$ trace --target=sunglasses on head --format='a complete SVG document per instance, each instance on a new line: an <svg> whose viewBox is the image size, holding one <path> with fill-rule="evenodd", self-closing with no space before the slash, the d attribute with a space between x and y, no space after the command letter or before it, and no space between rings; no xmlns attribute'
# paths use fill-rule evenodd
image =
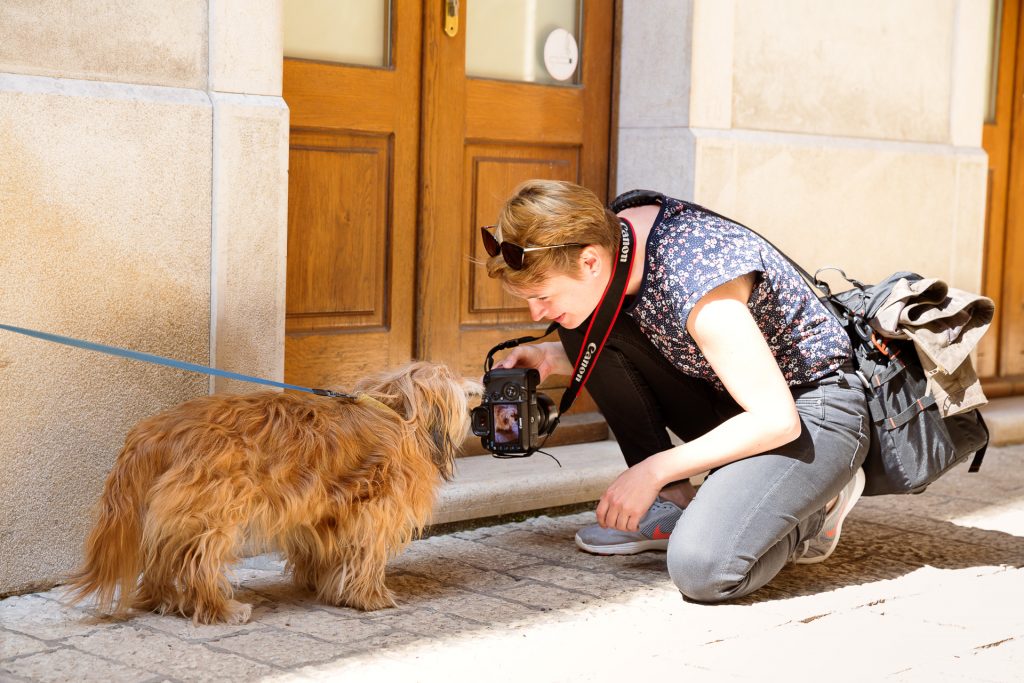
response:
<svg viewBox="0 0 1024 683"><path fill-rule="evenodd" d="M491 231L495 229L497 225L481 226L481 234L484 247L489 256L494 257L500 253L507 265L514 270L523 270L526 252L536 251L576 246L582 247L587 245L580 243L567 243L555 245L525 247L509 242L499 242Z"/></svg>

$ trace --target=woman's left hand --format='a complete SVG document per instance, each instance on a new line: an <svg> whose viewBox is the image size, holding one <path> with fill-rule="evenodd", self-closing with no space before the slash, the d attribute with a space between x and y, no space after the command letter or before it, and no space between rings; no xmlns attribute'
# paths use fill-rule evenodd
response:
<svg viewBox="0 0 1024 683"><path fill-rule="evenodd" d="M616 478L601 498L596 511L598 523L604 528L612 528L622 531L637 532L640 521L652 505L661 489L661 485L644 461L632 466Z"/></svg>

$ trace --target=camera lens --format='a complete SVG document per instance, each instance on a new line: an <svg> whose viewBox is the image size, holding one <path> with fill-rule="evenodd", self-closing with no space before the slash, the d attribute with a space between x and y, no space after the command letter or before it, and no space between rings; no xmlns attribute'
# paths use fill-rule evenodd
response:
<svg viewBox="0 0 1024 683"><path fill-rule="evenodd" d="M538 425L538 435L544 436L554 430L556 420L559 415L559 409L551 398L545 394L538 392L536 396L539 416Z"/></svg>

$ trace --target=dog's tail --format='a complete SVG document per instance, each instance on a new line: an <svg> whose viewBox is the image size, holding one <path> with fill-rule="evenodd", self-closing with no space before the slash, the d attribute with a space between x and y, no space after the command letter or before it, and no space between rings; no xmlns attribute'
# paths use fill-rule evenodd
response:
<svg viewBox="0 0 1024 683"><path fill-rule="evenodd" d="M142 570L141 546L145 497L162 465L156 438L142 438L141 430L136 429L130 434L105 482L103 493L97 505L98 518L86 541L84 550L85 560L81 568L69 577L66 588L69 604L77 604L94 594L96 606L102 613L123 615L131 606L137 589L138 578Z"/></svg>

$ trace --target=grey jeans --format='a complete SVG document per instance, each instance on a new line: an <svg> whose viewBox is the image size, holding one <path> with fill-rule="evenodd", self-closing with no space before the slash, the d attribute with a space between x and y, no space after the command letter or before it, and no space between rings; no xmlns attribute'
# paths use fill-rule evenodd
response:
<svg viewBox="0 0 1024 683"><path fill-rule="evenodd" d="M842 369L814 383L791 388L803 428L799 437L787 445L716 468L706 479L677 524L668 543L667 560L669 574L683 595L695 601L716 602L744 596L767 584L782 569L800 543L821 531L824 506L843 488L863 462L868 448L868 413L865 395L856 376ZM740 410L728 394L716 390L708 383L682 374L655 349L628 316L620 317L586 385L608 422L630 466L672 445L666 428L686 441L700 436ZM570 359L577 356L582 334L574 330L560 330L560 337Z"/></svg>

